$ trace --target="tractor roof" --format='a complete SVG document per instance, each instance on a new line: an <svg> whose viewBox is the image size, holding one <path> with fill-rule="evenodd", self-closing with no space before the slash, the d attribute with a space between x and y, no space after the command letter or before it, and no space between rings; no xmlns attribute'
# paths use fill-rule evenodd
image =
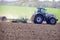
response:
<svg viewBox="0 0 60 40"><path fill-rule="evenodd" d="M36 8L38 9L42 10L40 9L47 10L45 8Z"/></svg>

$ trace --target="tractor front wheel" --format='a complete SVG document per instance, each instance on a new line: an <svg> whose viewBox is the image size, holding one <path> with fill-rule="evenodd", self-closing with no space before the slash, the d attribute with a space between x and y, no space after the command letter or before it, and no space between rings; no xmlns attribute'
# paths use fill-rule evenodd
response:
<svg viewBox="0 0 60 40"><path fill-rule="evenodd" d="M47 24L55 25L57 23L56 19L52 17L53 18L50 18L47 22Z"/></svg>

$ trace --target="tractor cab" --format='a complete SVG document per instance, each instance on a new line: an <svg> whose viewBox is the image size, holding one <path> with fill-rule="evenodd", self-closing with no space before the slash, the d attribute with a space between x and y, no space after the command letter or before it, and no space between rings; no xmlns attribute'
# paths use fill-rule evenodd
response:
<svg viewBox="0 0 60 40"><path fill-rule="evenodd" d="M46 9L44 8L37 8L37 14L40 14L44 16L46 15Z"/></svg>
<svg viewBox="0 0 60 40"><path fill-rule="evenodd" d="M45 13L46 9L44 8L37 8L37 12L40 13Z"/></svg>

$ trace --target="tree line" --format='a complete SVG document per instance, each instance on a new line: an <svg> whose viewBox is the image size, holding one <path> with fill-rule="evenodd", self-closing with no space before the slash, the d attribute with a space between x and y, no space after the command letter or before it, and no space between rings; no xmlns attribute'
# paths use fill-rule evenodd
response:
<svg viewBox="0 0 60 40"><path fill-rule="evenodd" d="M21 0L10 2L2 0L0 1L0 5L10 5L19 6L23 6L36 7L51 7L56 8L60 8L60 1L57 2L53 1L54 2L49 1L45 1L33 0L34 1L28 0Z"/></svg>

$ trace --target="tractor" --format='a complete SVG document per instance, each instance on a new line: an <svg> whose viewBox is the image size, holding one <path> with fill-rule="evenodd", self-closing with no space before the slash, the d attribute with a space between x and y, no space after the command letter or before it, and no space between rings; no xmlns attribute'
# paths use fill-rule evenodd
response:
<svg viewBox="0 0 60 40"><path fill-rule="evenodd" d="M36 13L35 11L32 17L32 21L37 24L42 24L44 20L47 24L49 24L55 25L56 24L58 20L55 16L55 15L47 13L46 14L46 9L44 8L37 8L37 9Z"/></svg>

